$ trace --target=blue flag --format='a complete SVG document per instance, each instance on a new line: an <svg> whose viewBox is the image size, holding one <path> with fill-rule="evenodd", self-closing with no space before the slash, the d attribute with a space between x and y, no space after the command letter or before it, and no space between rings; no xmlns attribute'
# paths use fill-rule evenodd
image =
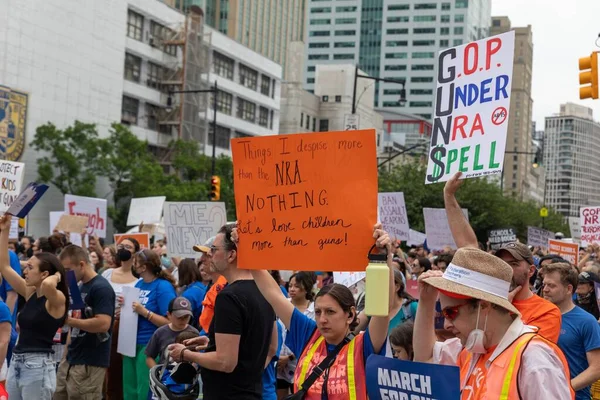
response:
<svg viewBox="0 0 600 400"><path fill-rule="evenodd" d="M370 399L393 400L460 400L460 379L459 368L455 366L448 366L397 360L372 354L368 359L366 367L367 391Z"/></svg>

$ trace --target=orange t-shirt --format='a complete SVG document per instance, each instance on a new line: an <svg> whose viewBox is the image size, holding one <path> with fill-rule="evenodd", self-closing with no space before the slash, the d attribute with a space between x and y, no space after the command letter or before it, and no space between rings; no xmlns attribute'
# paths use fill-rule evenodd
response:
<svg viewBox="0 0 600 400"><path fill-rule="evenodd" d="M227 282L224 276L221 275L215 283L214 283L206 294L205 298L202 303L203 307L202 312L199 318L199 323L203 330L208 333L211 322L214 316L214 309L216 298L219 292L226 286Z"/></svg>
<svg viewBox="0 0 600 400"><path fill-rule="evenodd" d="M525 300L514 300L512 304L517 308L521 314L521 318L524 324L536 327L539 329L537 333L553 343L557 343L560 335L561 321L562 320L561 313L557 306L550 302L534 294L533 296Z"/></svg>

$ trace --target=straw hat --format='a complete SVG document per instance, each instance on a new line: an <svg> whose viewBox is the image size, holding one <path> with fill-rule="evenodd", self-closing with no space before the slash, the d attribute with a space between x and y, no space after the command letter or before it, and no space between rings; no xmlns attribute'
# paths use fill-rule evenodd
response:
<svg viewBox="0 0 600 400"><path fill-rule="evenodd" d="M520 315L519 311L509 302L508 298L513 272L512 268L505 262L497 257L475 248L460 248L456 252L451 263L447 268L442 277L428 277L425 282L438 289L452 293L490 302L499 306L515 314Z"/></svg>

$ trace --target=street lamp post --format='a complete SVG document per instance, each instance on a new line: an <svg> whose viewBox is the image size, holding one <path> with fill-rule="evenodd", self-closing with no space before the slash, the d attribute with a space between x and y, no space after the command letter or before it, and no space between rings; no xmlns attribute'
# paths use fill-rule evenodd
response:
<svg viewBox="0 0 600 400"><path fill-rule="evenodd" d="M358 66L356 66L355 69L353 90L352 107L352 114L356 114L356 101L357 81L359 78L372 80L376 82L396 83L402 85L402 89L401 89L399 102L402 104L406 104L406 98L405 81L404 79L400 80L381 78L368 76L366 75L362 75L358 73Z"/></svg>
<svg viewBox="0 0 600 400"><path fill-rule="evenodd" d="M214 176L216 167L216 144L217 122L217 107L218 85L216 79L212 89L196 90L169 91L169 96L167 100L167 108L171 107L172 102L171 95L177 93L213 93L213 120L211 124L213 129L212 138L213 139L212 154L211 175Z"/></svg>

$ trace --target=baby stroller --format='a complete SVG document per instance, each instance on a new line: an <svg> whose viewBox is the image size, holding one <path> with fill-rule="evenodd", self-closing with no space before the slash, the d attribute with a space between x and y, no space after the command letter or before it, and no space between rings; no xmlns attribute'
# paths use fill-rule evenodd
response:
<svg viewBox="0 0 600 400"><path fill-rule="evenodd" d="M162 400L195 400L199 397L200 389L200 384L198 376L198 372L192 364L188 363L179 363L169 364L167 360L164 364L160 364L152 367L149 373L150 377L150 388L155 398ZM179 386L185 385L185 389L174 394L164 381L167 373L170 375L170 380Z"/></svg>

